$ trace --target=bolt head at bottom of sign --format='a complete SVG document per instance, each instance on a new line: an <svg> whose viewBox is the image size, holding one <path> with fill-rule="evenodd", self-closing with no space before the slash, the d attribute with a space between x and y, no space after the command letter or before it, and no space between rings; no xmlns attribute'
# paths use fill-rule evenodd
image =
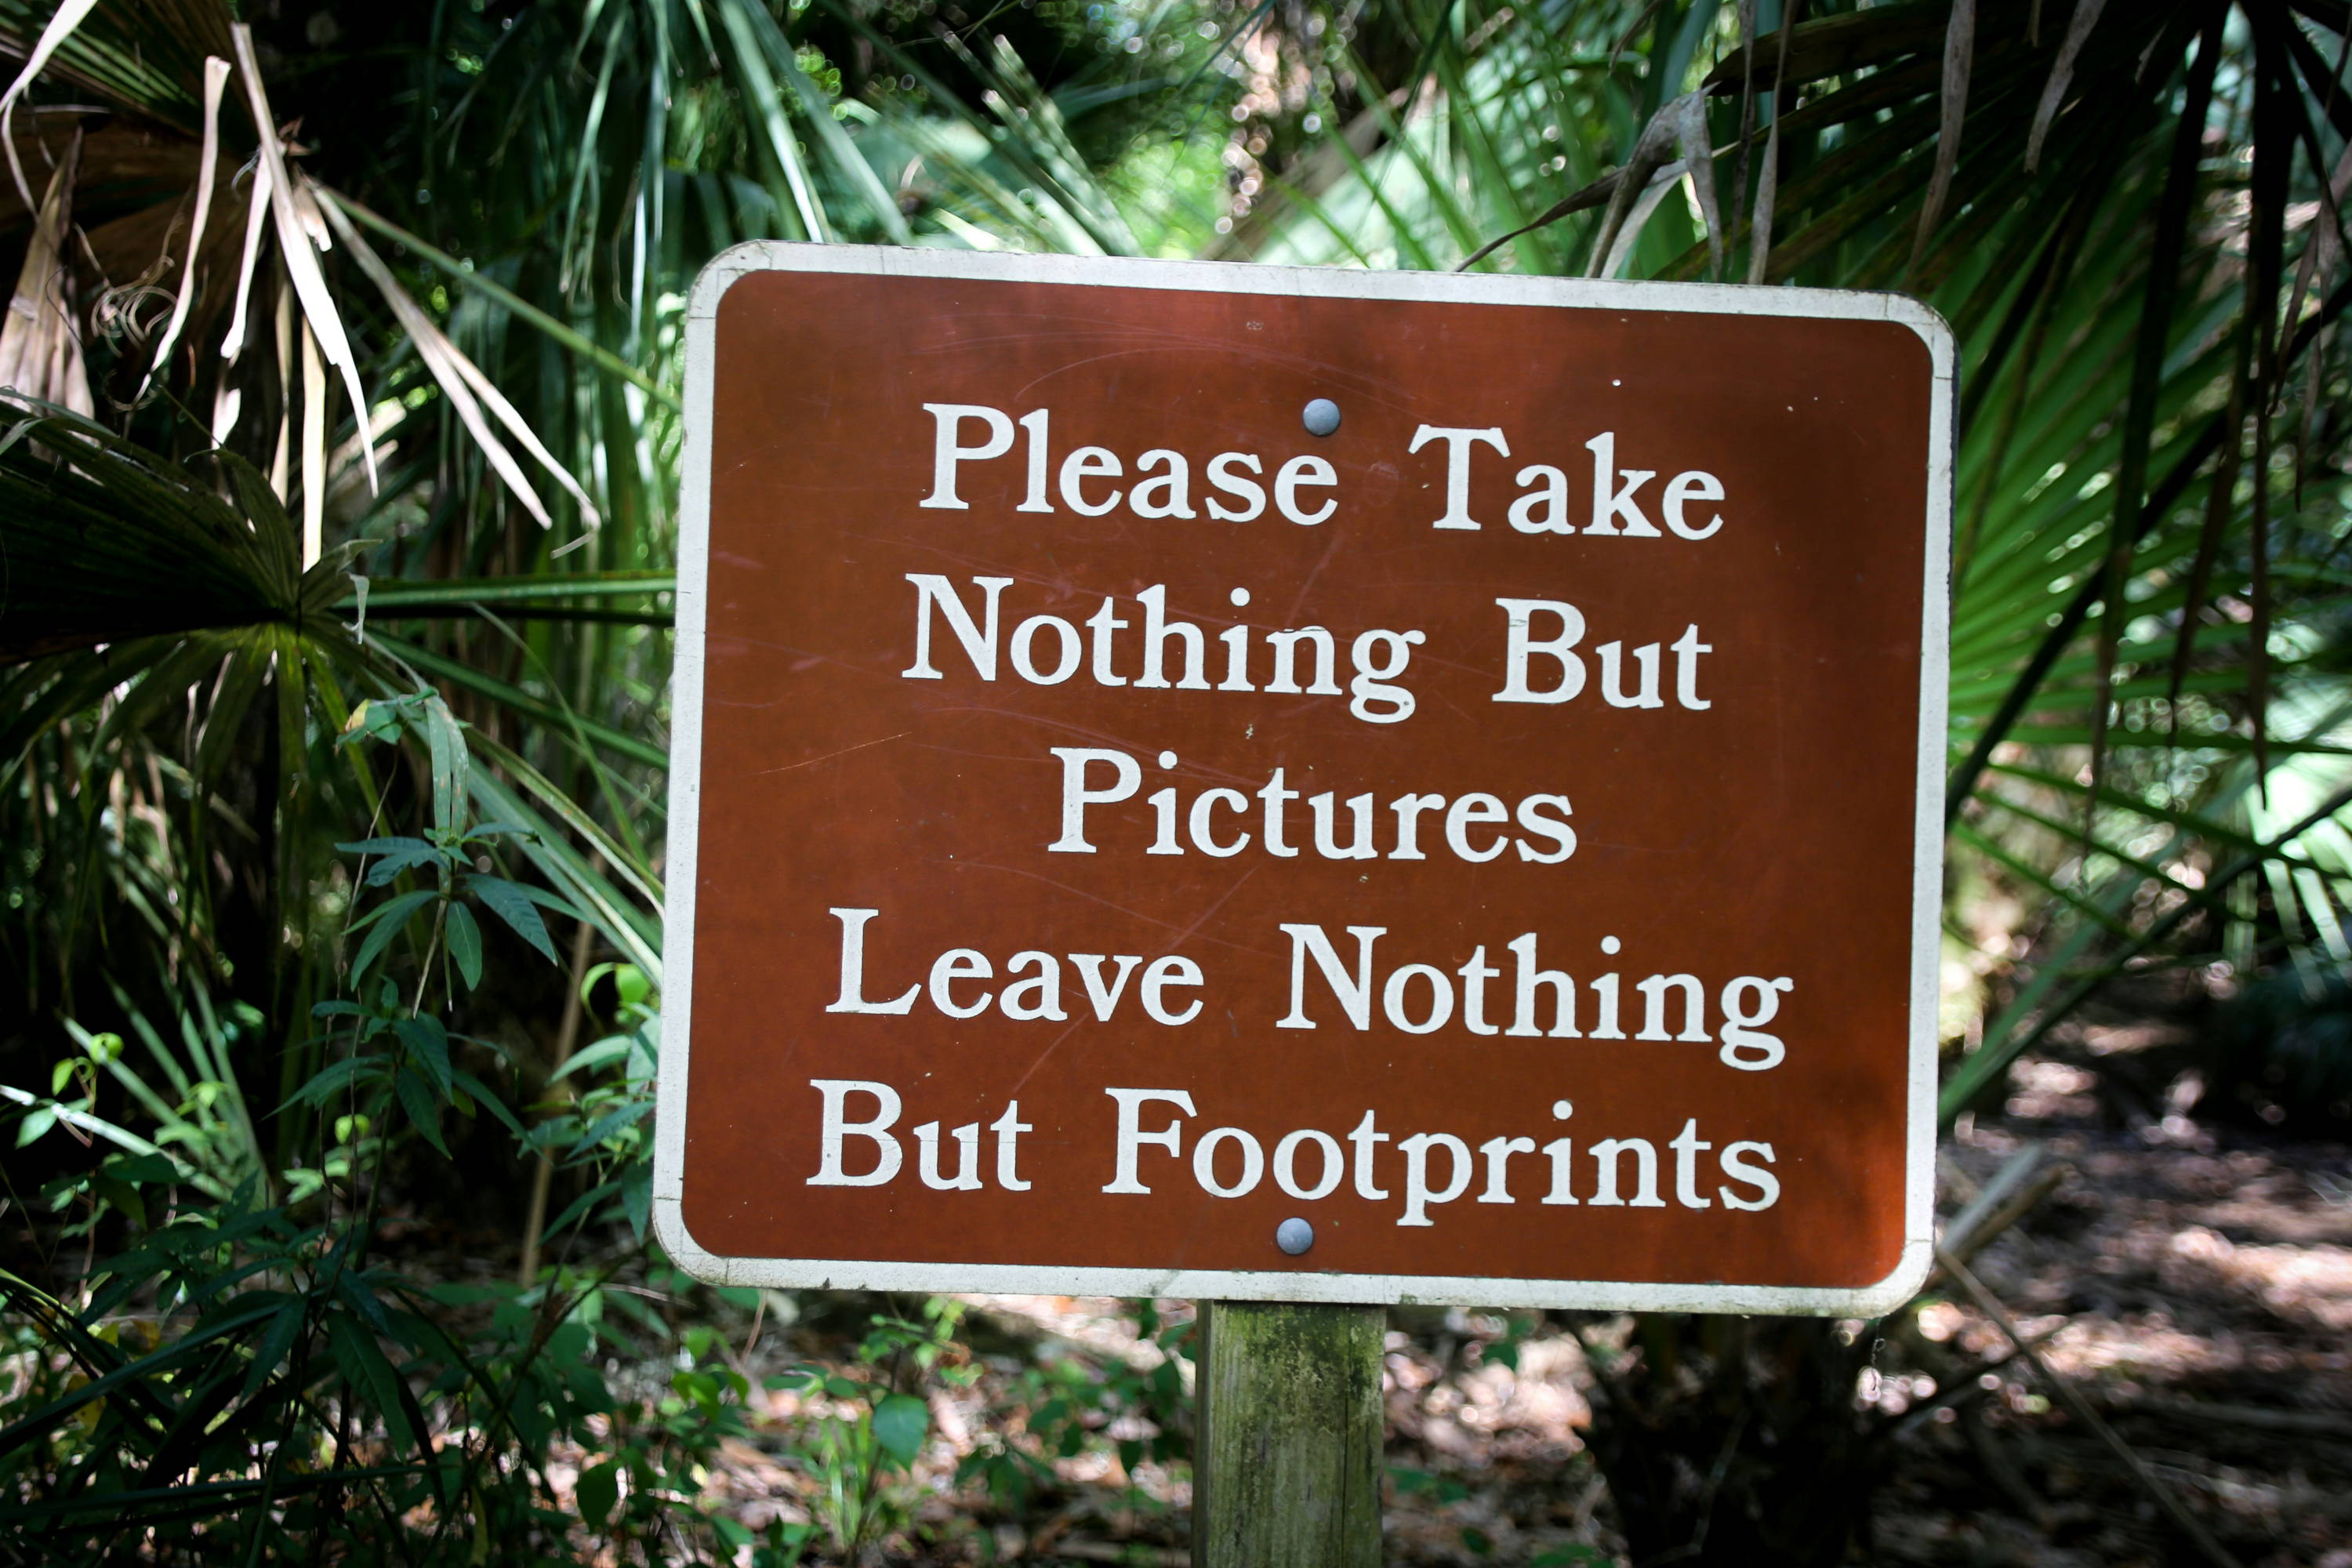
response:
<svg viewBox="0 0 2352 1568"><path fill-rule="evenodd" d="M1327 437L1336 432L1341 422L1341 412L1338 405L1331 399L1318 397L1305 405L1302 416L1304 425L1309 433L1318 437Z"/></svg>
<svg viewBox="0 0 2352 1568"><path fill-rule="evenodd" d="M1315 1237L1313 1226L1306 1219L1295 1216L1285 1220L1276 1227L1276 1246L1286 1255L1295 1256L1304 1255L1312 1247Z"/></svg>

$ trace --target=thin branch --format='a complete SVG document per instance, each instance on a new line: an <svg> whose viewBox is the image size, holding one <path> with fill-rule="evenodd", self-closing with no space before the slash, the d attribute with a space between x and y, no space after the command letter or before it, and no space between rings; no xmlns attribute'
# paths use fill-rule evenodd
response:
<svg viewBox="0 0 2352 1568"><path fill-rule="evenodd" d="M2135 1483L2188 1535L2205 1557L2218 1568L2242 1568L2236 1560L2212 1535L2204 1523L2180 1501L2175 1490L2165 1486L2143 1458L2118 1436L2069 1379L2057 1373L2026 1338L2001 1304L1961 1260L1938 1245L1937 1259L1980 1310L1992 1320L2053 1394L2123 1462Z"/></svg>

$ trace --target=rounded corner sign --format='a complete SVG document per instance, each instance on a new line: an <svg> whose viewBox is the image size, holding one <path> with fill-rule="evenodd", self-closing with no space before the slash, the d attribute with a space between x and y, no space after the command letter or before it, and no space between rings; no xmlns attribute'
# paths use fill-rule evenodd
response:
<svg viewBox="0 0 2352 1568"><path fill-rule="evenodd" d="M674 1258L727 1283L1869 1315L1916 1289L1928 1261L1952 394L1950 334L1929 310L1893 296L771 245L730 250L703 276L689 308L656 1223Z"/></svg>

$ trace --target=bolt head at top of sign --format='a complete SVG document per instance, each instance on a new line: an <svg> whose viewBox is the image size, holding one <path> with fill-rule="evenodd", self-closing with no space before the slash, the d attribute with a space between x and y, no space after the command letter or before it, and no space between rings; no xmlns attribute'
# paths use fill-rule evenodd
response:
<svg viewBox="0 0 2352 1568"><path fill-rule="evenodd" d="M974 262L836 270L781 246L698 307L675 794L688 994L667 999L659 1217L681 1255L735 1279L1394 1299L1847 1309L1919 1266L1922 839L1940 613L1929 594L1948 392L1933 333L1864 310L1772 313L1604 308L1570 286L1506 296L1463 279L1255 295L1227 270L1138 266L1073 282L1065 264Z"/></svg>

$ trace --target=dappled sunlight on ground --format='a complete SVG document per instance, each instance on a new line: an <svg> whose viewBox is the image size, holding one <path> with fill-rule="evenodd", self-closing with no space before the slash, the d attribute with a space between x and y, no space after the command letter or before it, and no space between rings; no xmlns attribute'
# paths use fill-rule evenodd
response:
<svg viewBox="0 0 2352 1568"><path fill-rule="evenodd" d="M2282 1140L2263 1129L2204 1123L2185 1113L2196 1086L2175 1081L2158 1103L2095 1070L2101 1060L2166 1044L2165 1030L2127 1026L2083 1030L2065 1060L2023 1060L2011 1072L2002 1116L1965 1124L1942 1152L1947 1215L2034 1142L2066 1170L2055 1192L1975 1260L1975 1269L2054 1371L2074 1382L2152 1471L2250 1568L2352 1568L2352 1148ZM1948 1287L1917 1313L1913 1337L1889 1346L1888 1360L1937 1364L1978 1387L1975 1396L1927 1413L1903 1438L1876 1513L1876 1561L1943 1564L2158 1565L2187 1547L2107 1447L2073 1418L2011 1351L2002 1331ZM1905 1409L1929 1397L1911 1389L1893 1402Z"/></svg>
<svg viewBox="0 0 2352 1568"><path fill-rule="evenodd" d="M1969 1120L1941 1151L1939 1214L1954 1215L2021 1152L2062 1173L2044 1199L1973 1258L1972 1268L2049 1366L2075 1385L2150 1470L2251 1568L2352 1568L2352 1149L2200 1121L2185 1091L2119 1100L2099 1065L2161 1039L2159 1033L2119 1026L2071 1043L2072 1059L2019 1063L1999 1115ZM1876 1425L1884 1466L1859 1563L2051 1568L2160 1568L2181 1542L2115 1454L2013 1352L2001 1329L1956 1288L1934 1285L1914 1313L1849 1330L1875 1334L1876 1354L1853 1393L1859 1416ZM1139 1387L1171 1358L1121 1303L1097 1298L968 1295L955 1376L928 1381L930 1431L912 1476L886 1485L887 1562L1186 1563L1192 1492L1189 1468L1138 1457L1130 1473L1114 1445L1148 1442L1159 1430L1138 1404L1088 1410L1076 1452L1043 1452L1025 1499L991 1495L971 1469L977 1458L1025 1445L1059 1368L1087 1388L1121 1377ZM1587 1444L1601 1396L1574 1329L1607 1356L1639 1357L1630 1319L1412 1308L1392 1311L1382 1379L1389 1422L1385 1557L1393 1563L1462 1565L1625 1562L1610 1497ZM737 1324L730 1361L751 1382L749 1438L726 1441L709 1464L703 1500L757 1530L773 1520L837 1527L842 1472L815 1434L854 1407L824 1394L766 1390L761 1379L808 1362L855 1373L849 1349L887 1298L769 1293L760 1325ZM1181 1429L1191 1422L1192 1363L1177 1355L1181 1396L1157 1408ZM560 1454L550 1482L567 1496L589 1455ZM1189 1321L1191 1302L1156 1303L1161 1329Z"/></svg>

